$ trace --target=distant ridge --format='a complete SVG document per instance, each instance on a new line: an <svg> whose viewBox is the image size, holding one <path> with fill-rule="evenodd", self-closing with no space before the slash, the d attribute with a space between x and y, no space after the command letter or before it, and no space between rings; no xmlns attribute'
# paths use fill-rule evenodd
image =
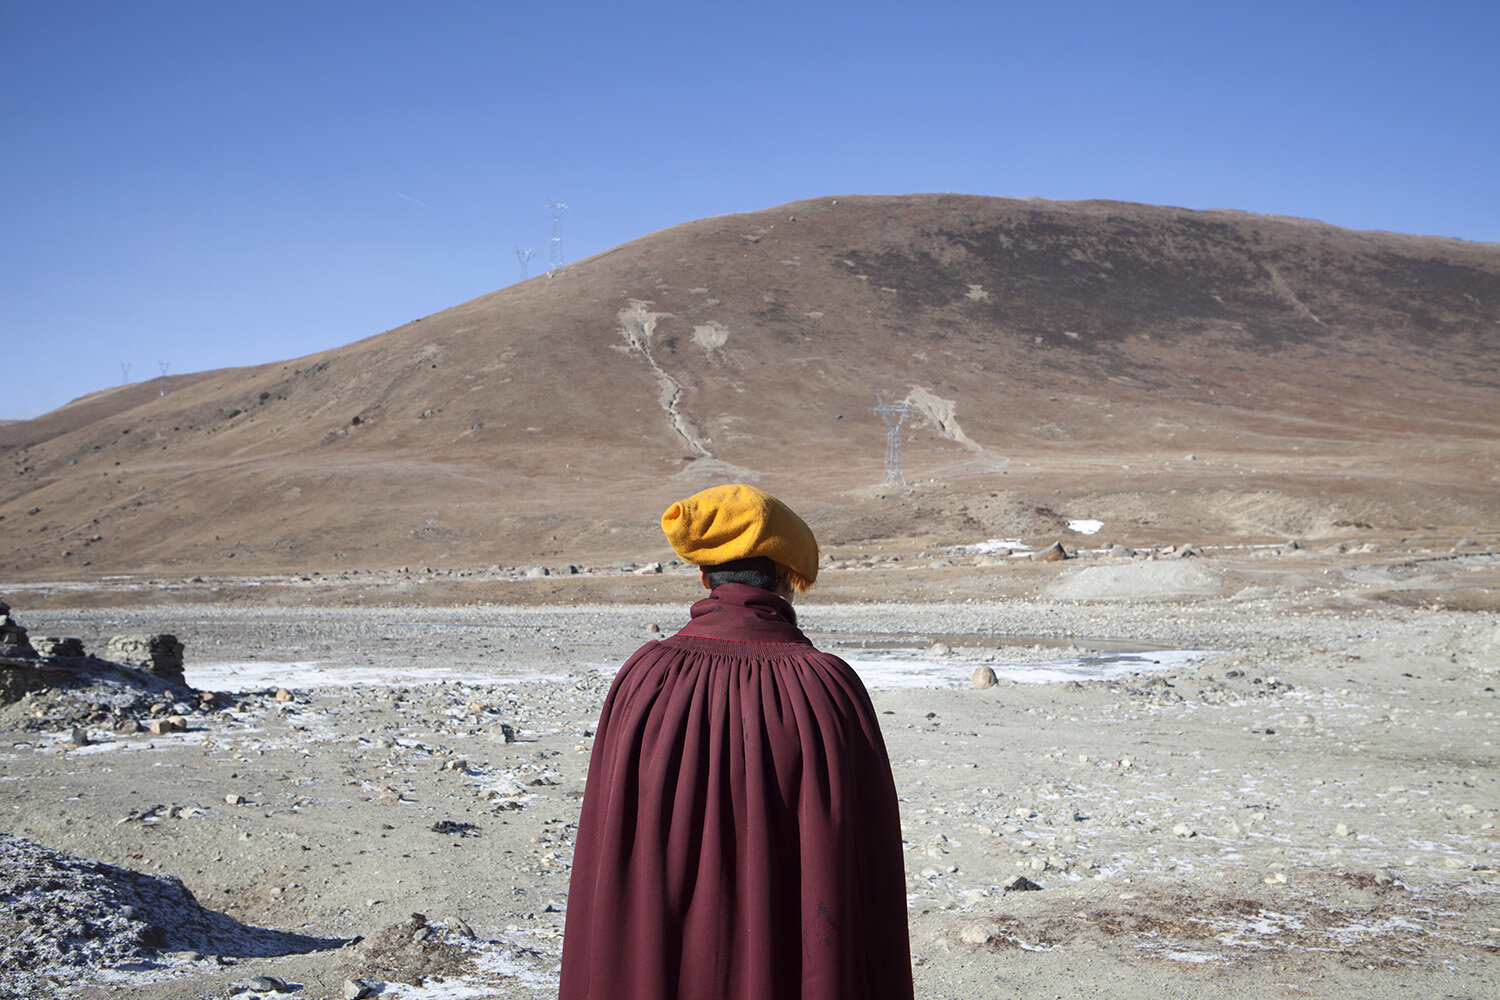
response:
<svg viewBox="0 0 1500 1000"><path fill-rule="evenodd" d="M1307 220L1107 202L912 195L823 198L680 225L345 347L285 362L187 375L99 391L33 420L0 423L0 448L15 469L0 488L0 542L8 572L24 579L112 572L259 572L430 564L456 566L667 555L653 520L670 499L721 478L753 479L813 513L833 546L886 538L931 545L1063 530L1070 515L1100 518L1119 539L1170 531L1239 541L1346 530L1408 531L1487 491L1500 405L1500 245L1346 230ZM903 445L909 491L880 490L886 430L871 411L877 394L918 407Z"/></svg>

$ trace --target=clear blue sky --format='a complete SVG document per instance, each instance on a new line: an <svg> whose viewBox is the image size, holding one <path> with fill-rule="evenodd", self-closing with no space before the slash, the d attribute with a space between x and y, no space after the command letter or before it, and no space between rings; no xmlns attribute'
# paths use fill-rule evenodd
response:
<svg viewBox="0 0 1500 1000"><path fill-rule="evenodd" d="M535 248L531 273L545 269L552 227L545 201L566 201L563 249L569 262L684 221L824 195L941 191L1062 199L1099 198L1305 216L1341 225L1500 242L1500 2L1107 2L723 3L314 0L0 0L0 349L5 371L0 418L32 417L97 388L159 375L293 358L392 328L518 280L515 246Z"/></svg>

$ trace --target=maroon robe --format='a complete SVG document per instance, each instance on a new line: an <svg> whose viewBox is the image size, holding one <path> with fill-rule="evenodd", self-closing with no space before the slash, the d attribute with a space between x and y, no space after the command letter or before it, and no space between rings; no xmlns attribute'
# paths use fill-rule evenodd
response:
<svg viewBox="0 0 1500 1000"><path fill-rule="evenodd" d="M889 761L869 697L857 675L840 658L817 651L796 626L792 606L768 591L725 583L691 608L692 620L678 634L640 648L619 671L603 706L582 806L567 904L560 1000L910 1000L913 995L907 925L905 876L898 807Z"/></svg>

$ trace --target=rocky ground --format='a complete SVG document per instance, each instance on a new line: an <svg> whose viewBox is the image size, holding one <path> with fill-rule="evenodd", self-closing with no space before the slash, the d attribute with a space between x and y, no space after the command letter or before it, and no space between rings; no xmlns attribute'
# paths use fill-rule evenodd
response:
<svg viewBox="0 0 1500 1000"><path fill-rule="evenodd" d="M808 634L868 672L901 794L916 983L919 997L1204 995L1492 997L1500 991L1500 780L1493 734L1500 666L1500 622L1491 610L1465 610L1500 577L1495 556L1471 552L1434 561L1328 558L1304 565L1218 555L1185 562L1058 567L999 586L986 566L876 566L821 585L800 607ZM255 600L251 587L225 598L90 609L63 590L7 596L31 636L77 636L91 652L119 633L173 632L185 645L187 684L221 694L213 700L152 696L122 709L64 689L33 692L0 711L1 995L95 998L124 992L150 1000L233 995L544 998L555 992L572 844L594 722L613 668L638 645L683 623L693 581L669 570L621 604L611 583L518 604L519 580L480 603L424 604L387 588L337 600ZM180 714L186 728L119 733L122 712L146 721ZM999 683L976 689L969 678L988 666ZM915 598L865 604L858 594Z"/></svg>

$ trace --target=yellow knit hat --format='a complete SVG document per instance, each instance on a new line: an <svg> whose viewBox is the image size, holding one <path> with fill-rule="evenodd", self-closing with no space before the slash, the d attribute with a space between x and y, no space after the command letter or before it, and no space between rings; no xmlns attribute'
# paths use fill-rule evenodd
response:
<svg viewBox="0 0 1500 1000"><path fill-rule="evenodd" d="M768 557L784 569L788 581L797 591L806 591L817 579L818 547L812 531L803 520L781 501L756 487L742 484L727 484L707 489L670 506L661 517L662 528L676 553L687 562L701 566L712 566L743 558Z"/></svg>

